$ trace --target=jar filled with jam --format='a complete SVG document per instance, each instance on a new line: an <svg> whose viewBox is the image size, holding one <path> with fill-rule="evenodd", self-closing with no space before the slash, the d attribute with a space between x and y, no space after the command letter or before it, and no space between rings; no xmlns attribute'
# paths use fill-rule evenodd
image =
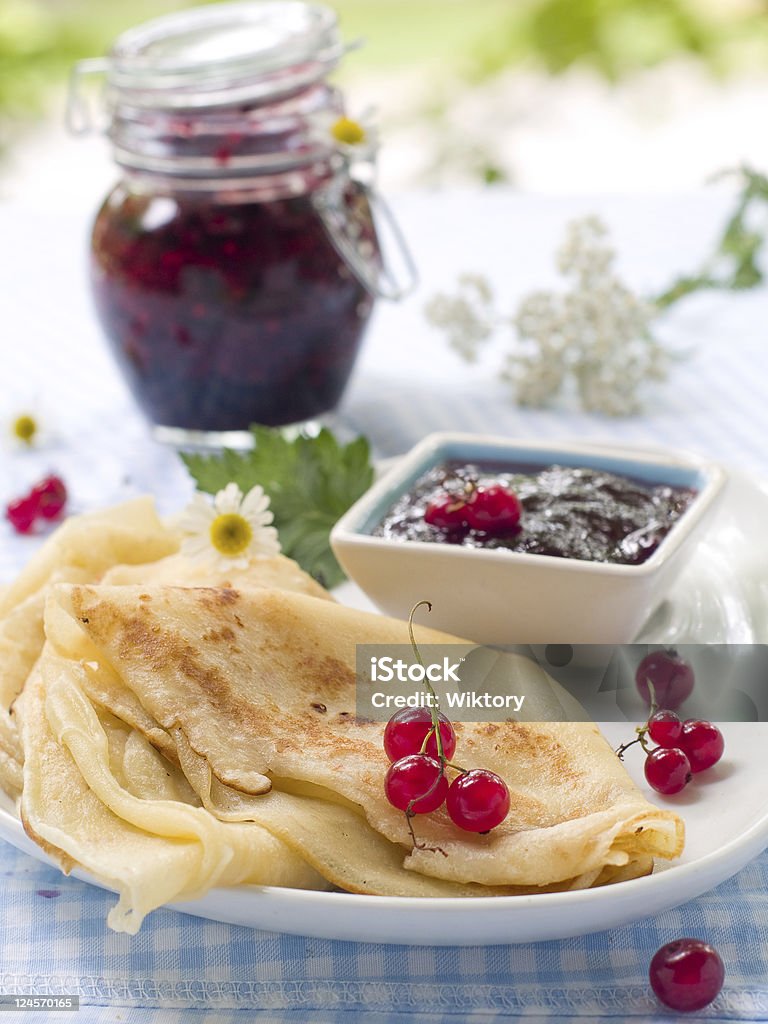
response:
<svg viewBox="0 0 768 1024"><path fill-rule="evenodd" d="M80 79L84 73L104 73L108 132L122 176L96 215L92 236L91 277L97 315L133 393L161 439L178 443L237 444L252 423L280 426L305 423L336 408L351 372L376 296L398 298L415 277L400 236L373 185L376 140L370 128L347 117L342 94L327 79L344 54L335 13L324 6L281 0L204 6L154 20L121 34L105 60L82 62L75 72L69 123L81 117L84 107ZM384 262L374 221L375 211L386 215L391 234L399 244L409 282L401 286Z"/></svg>

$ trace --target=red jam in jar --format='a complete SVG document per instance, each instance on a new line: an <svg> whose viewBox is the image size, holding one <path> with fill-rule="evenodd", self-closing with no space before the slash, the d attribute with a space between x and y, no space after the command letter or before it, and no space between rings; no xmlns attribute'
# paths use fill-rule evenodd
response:
<svg viewBox="0 0 768 1024"><path fill-rule="evenodd" d="M106 73L109 132L123 177L97 213L92 240L91 278L97 313L133 393L161 438L183 442L246 430L253 422L276 426L303 422L336 408L349 379L376 295L399 296L387 283L373 219L374 192L371 185L374 146L341 143L334 128L344 116L343 97L324 79L343 53L333 12L321 6L280 0L206 6L155 20L122 35L99 69Z"/></svg>
<svg viewBox="0 0 768 1024"><path fill-rule="evenodd" d="M99 315L137 400L154 423L205 431L229 431L257 422L276 426L305 420L336 407L348 380L372 306L372 298L336 252L306 195L254 203L221 204L199 199L135 195L120 185L103 205L94 227L92 281ZM351 187L344 203L366 233L373 234L366 196Z"/></svg>

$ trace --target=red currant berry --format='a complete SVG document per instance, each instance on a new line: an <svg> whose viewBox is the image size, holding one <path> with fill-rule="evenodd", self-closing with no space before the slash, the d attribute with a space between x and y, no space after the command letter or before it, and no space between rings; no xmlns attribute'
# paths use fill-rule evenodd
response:
<svg viewBox="0 0 768 1024"><path fill-rule="evenodd" d="M700 940L691 938L681 938L665 945L658 950L651 961L649 972L649 980L655 994L662 1003L678 1012L689 1012L699 1010L711 1003L721 990L725 974L723 963L717 951L710 945Z"/></svg>
<svg viewBox="0 0 768 1024"><path fill-rule="evenodd" d="M445 800L448 789L448 782L439 762L431 757L420 754L411 754L398 760L391 765L385 777L384 787L387 800L396 808L416 814L422 814L432 812L442 805Z"/></svg>
<svg viewBox="0 0 768 1024"><path fill-rule="evenodd" d="M425 511L424 518L427 523L441 529L458 531L467 529L466 511L467 503L460 497L445 495L428 505Z"/></svg>
<svg viewBox="0 0 768 1024"><path fill-rule="evenodd" d="M724 751L724 739L719 729L713 724L707 721L688 719L683 724L680 745L685 752L689 760L692 772L697 773L703 771L717 763L721 758Z"/></svg>
<svg viewBox="0 0 768 1024"><path fill-rule="evenodd" d="M37 500L30 495L10 502L6 507L6 517L18 534L26 534L30 532L38 518L38 507Z"/></svg>
<svg viewBox="0 0 768 1024"><path fill-rule="evenodd" d="M681 718L672 710L663 710L658 712L649 719L648 726L648 733L653 742L662 747L679 747L683 728Z"/></svg>
<svg viewBox="0 0 768 1024"><path fill-rule="evenodd" d="M658 747L649 753L646 759L644 767L645 778L650 786L656 791L665 795L673 795L683 790L692 777L690 764L685 753L679 748L668 748Z"/></svg>
<svg viewBox="0 0 768 1024"><path fill-rule="evenodd" d="M507 816L510 806L510 793L505 783L497 774L485 769L473 769L457 776L449 787L446 802L446 806L449 816L456 825L466 831L484 833L500 824Z"/></svg>
<svg viewBox="0 0 768 1024"><path fill-rule="evenodd" d="M66 504L67 498L67 488L59 476L51 475L42 480L32 489L30 497L34 498L37 502L40 515L44 518L50 520L57 518L62 512Z"/></svg>
<svg viewBox="0 0 768 1024"><path fill-rule="evenodd" d="M657 707L664 709L677 709L690 694L694 687L694 674L690 664L673 650L660 650L647 655L639 664L636 671L636 683L638 691L645 702L650 705L651 701L649 683L653 684Z"/></svg>
<svg viewBox="0 0 768 1024"><path fill-rule="evenodd" d="M478 489L466 507L466 520L472 529L492 534L500 534L513 530L519 522L521 515L521 505L517 495L500 485L492 485L486 488Z"/></svg>
<svg viewBox="0 0 768 1024"><path fill-rule="evenodd" d="M390 761L394 762L407 755L420 753L425 738L432 728L432 720L428 708L404 708L394 714L385 727L383 742L385 751ZM455 752L456 746L456 736L452 725L444 715L438 713L444 757L450 760ZM434 733L430 736L424 752L437 760L438 754L436 737Z"/></svg>

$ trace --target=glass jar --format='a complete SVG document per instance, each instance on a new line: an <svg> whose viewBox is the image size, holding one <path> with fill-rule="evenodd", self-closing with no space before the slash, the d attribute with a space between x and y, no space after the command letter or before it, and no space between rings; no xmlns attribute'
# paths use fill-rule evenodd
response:
<svg viewBox="0 0 768 1024"><path fill-rule="evenodd" d="M276 426L303 423L336 408L349 377L376 297L398 298L414 283L413 267L392 219L372 185L376 149L369 129L345 118L343 96L326 79L343 54L335 13L322 6L278 0L207 6L156 19L120 35L105 61L83 61L74 72L69 118L74 130L88 129L80 77L97 71L106 75L107 131L123 176L97 213L92 236L91 277L97 315L134 395L163 441L203 444L239 443L252 423ZM372 215L375 208L398 245L409 282L401 287L385 265Z"/></svg>

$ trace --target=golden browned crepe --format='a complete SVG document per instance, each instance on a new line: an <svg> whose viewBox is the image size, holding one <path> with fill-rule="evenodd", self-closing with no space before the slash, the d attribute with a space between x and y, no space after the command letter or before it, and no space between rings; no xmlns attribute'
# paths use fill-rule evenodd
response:
<svg viewBox="0 0 768 1024"><path fill-rule="evenodd" d="M20 791L23 755L11 709L44 645L43 610L47 594L55 583L108 581L113 584L172 583L183 585L234 585L247 588L261 586L289 589L332 601L331 596L293 561L281 555L254 560L247 568L222 568L178 555L179 535L158 518L152 498L142 497L111 508L68 518L45 542L14 583L0 590L0 786L13 795Z"/></svg>
<svg viewBox="0 0 768 1024"><path fill-rule="evenodd" d="M87 677L106 671L132 693L151 720L172 737L184 772L211 811L230 818L240 795L242 817L252 816L262 793L305 786L311 794L353 806L382 837L402 847L404 867L436 878L495 886L546 886L654 855L676 857L683 843L677 815L656 809L639 792L594 725L587 723L456 723L461 763L492 769L508 782L513 803L507 820L485 837L457 830L443 810L416 819L425 848L413 849L405 818L385 800L382 783L388 764L381 742L383 727L355 717L355 643L401 643L407 635L405 624L288 592L166 587L93 587L76 585L57 588L52 601L86 637L89 655L82 668ZM517 692L534 691L541 670L525 659L508 654ZM421 628L416 637L423 643L449 641L445 635ZM228 806L219 808L211 783L227 792Z"/></svg>
<svg viewBox="0 0 768 1024"><path fill-rule="evenodd" d="M43 613L45 598L51 585L58 582L95 581L109 568L120 563L151 562L177 551L179 543L177 536L159 521L151 498L140 498L110 509L68 518L46 541L16 580L0 592L0 784L8 793L15 794L21 789L21 766L23 754L10 709L41 652L44 640Z"/></svg>
<svg viewBox="0 0 768 1024"><path fill-rule="evenodd" d="M20 699L18 707L26 753L22 818L27 832L68 870L78 864L121 893L121 900L108 917L111 927L134 933L148 911L172 899L190 899L215 885L251 883L322 888L334 883L350 891L418 897L516 895L604 884L649 871L651 864L648 855L585 872L562 883L543 886L488 886L447 881L404 869L402 848L388 841L367 823L359 806L307 786L304 794L274 790L254 799L254 821L224 823L200 807L200 799L181 771L154 751L141 734L89 701L80 685L86 667L60 656L50 640Z"/></svg>
<svg viewBox="0 0 768 1024"><path fill-rule="evenodd" d="M70 701L47 700L46 682L60 683L67 679L59 660L47 648L18 702L25 756L21 815L26 832L68 871L77 864L122 895L108 922L116 930L136 933L148 911L174 899L193 899L214 886L247 883L326 889L328 883L275 835L254 824L225 824L203 810L181 772L163 760L141 736L102 711L100 717L85 697L69 685Z"/></svg>

